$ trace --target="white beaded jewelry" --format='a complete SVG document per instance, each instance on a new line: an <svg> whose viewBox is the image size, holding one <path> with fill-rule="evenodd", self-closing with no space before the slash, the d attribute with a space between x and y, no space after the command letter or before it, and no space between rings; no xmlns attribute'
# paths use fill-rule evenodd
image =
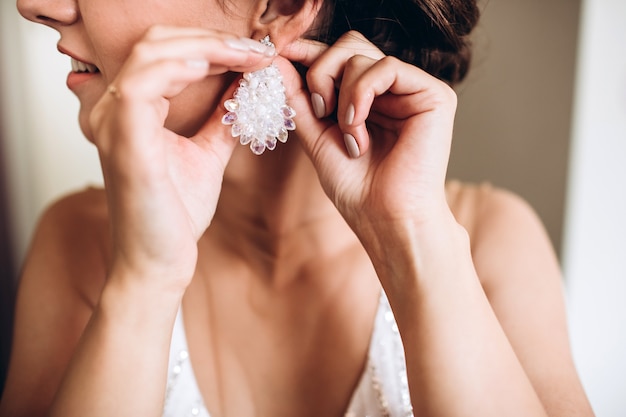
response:
<svg viewBox="0 0 626 417"><path fill-rule="evenodd" d="M224 106L228 111L221 120L224 125L231 125L231 136L240 138L241 145L249 145L254 154L259 155L267 149L274 150L278 141L285 143L288 138L288 131L294 130L296 126L293 119L297 113L286 104L285 88L282 82L282 76L278 68L274 63L260 70L244 74L235 93L233 98L224 102ZM267 46L273 46L268 35L260 41Z"/></svg>

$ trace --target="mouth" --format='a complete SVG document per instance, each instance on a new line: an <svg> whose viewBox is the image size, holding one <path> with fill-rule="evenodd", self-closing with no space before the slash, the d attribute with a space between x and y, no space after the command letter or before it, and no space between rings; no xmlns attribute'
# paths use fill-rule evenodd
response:
<svg viewBox="0 0 626 417"><path fill-rule="evenodd" d="M98 73L101 71L95 65L76 60L77 59L71 58L72 72L77 73L89 73L93 74Z"/></svg>

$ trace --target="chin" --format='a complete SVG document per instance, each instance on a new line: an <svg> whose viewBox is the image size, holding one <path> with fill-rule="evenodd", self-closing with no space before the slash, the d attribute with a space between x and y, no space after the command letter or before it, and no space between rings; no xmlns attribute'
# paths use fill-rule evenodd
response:
<svg viewBox="0 0 626 417"><path fill-rule="evenodd" d="M79 114L79 125L80 129L85 137L89 142L94 143L94 139L93 135L89 121L89 112L83 110L82 105Z"/></svg>

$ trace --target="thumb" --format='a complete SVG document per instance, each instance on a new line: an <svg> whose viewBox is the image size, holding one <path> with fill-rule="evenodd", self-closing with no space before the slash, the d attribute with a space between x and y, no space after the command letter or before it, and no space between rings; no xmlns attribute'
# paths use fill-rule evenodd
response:
<svg viewBox="0 0 626 417"><path fill-rule="evenodd" d="M328 165L333 165L338 168L347 161L348 157L343 138L343 134L336 122L329 118L318 119L314 114L309 91L305 88L302 78L292 64L280 55L275 62L283 76L288 104L295 110L296 114L294 120L296 124L295 132L299 139L304 149L317 167Z"/></svg>
<svg viewBox="0 0 626 417"><path fill-rule="evenodd" d="M205 123L191 139L195 144L205 151L212 153L221 161L225 168L236 146L240 142L230 134L230 126L226 126L221 122L224 115L227 111L222 104L232 97L238 85L240 77L236 77L235 79L227 89L219 100L215 109Z"/></svg>

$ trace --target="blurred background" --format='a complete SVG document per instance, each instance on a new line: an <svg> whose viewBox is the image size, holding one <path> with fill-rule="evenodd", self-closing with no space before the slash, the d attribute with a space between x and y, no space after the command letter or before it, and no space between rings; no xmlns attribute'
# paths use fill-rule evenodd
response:
<svg viewBox="0 0 626 417"><path fill-rule="evenodd" d="M482 0L482 21L473 36L476 50L472 71L459 89L459 107L449 177L474 182L488 182L514 191L529 201L543 220L563 266L572 344L577 366L597 416L626 416L626 24L626 0ZM70 69L69 59L56 52L57 35L53 30L28 23L19 17L13 1L0 1L0 373L1 390L8 355L15 284L32 232L45 205L69 192L102 182L95 148L81 137L77 122L78 102L65 86L65 78Z"/></svg>

